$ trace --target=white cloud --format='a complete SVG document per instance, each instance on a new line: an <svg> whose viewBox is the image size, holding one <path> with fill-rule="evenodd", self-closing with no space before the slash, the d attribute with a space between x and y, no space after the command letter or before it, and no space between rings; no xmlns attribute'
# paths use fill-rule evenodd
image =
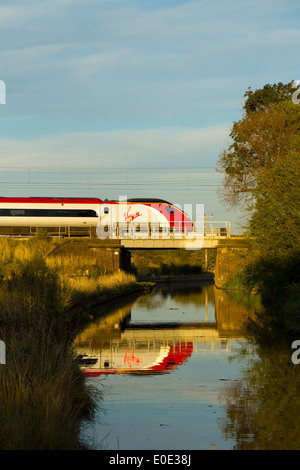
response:
<svg viewBox="0 0 300 470"><path fill-rule="evenodd" d="M295 12L298 4L291 1L291 14L288 4L282 0L269 1L249 0L239 3L235 0L210 2L206 0L190 1L149 0L144 2L137 0L53 0L28 0L25 5L16 0L11 0L8 6L0 6L1 77L7 85L7 104L0 110L2 123L2 159L19 162L46 160L59 162L64 159L69 162L86 154L90 162L99 160L133 164L140 159L166 159L181 164L182 158L193 162L198 159L216 158L220 150L226 146L226 133L223 129L241 116L241 103L248 86L259 87L267 83L286 82L298 77L295 62L298 51L299 32ZM16 141L5 139L5 131L15 136ZM20 118L31 117L22 127ZM27 130L31 130L25 140L20 140Z"/></svg>
<svg viewBox="0 0 300 470"><path fill-rule="evenodd" d="M128 50L124 48L120 48L120 49L109 52L98 52L91 54L87 54L81 57L73 58L67 61L67 66L73 69L77 76L81 78L81 79L90 75L96 75L104 69L107 69L113 66L119 66L123 64L127 63L128 57Z"/></svg>
<svg viewBox="0 0 300 470"><path fill-rule="evenodd" d="M202 166L214 166L214 160L221 150L228 137L229 132L226 126L201 129L175 128L168 127L155 129L137 130L128 129L124 130L115 130L103 132L84 132L60 134L38 139L20 141L0 138L1 153L0 166L18 166L65 166L78 167L82 166L113 167L152 167L167 166L182 167L187 165Z"/></svg>

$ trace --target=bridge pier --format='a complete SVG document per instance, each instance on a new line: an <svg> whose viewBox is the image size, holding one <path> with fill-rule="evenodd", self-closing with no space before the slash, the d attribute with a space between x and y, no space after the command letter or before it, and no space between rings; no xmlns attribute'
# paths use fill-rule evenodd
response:
<svg viewBox="0 0 300 470"><path fill-rule="evenodd" d="M233 241L232 240L226 244L218 246L216 255L215 272L215 286L218 288L222 288L225 284L233 279L239 271L241 271L246 265L248 261L249 255L249 248L247 240Z"/></svg>
<svg viewBox="0 0 300 470"><path fill-rule="evenodd" d="M80 239L72 238L54 249L50 255L51 257L56 256L78 256L84 258L93 265L94 264L103 267L107 273L111 273L120 270L120 269L126 272L130 272L131 264L131 252L121 246L119 240L109 240L107 241L95 239Z"/></svg>

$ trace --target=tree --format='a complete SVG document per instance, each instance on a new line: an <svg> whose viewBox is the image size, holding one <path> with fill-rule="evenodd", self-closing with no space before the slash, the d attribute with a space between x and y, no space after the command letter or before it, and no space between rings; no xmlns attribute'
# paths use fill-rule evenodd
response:
<svg viewBox="0 0 300 470"><path fill-rule="evenodd" d="M295 91L294 87L293 82L286 84L282 84L281 82L273 85L267 84L261 89L259 89L253 92L250 86L247 91L243 96L248 98L245 102L243 107L247 114L251 112L263 109L268 106L272 104L277 104L283 101L291 100L293 92Z"/></svg>
<svg viewBox="0 0 300 470"><path fill-rule="evenodd" d="M230 135L233 141L229 148L221 153L216 169L224 174L223 189L219 192L225 203L231 206L239 205L247 209L253 210L257 198L261 191L260 180L267 178L268 173L275 167L277 160L284 160L290 152L299 152L297 138L300 134L300 107L290 100L291 85L284 85L280 84L271 86L267 84L262 90L250 91L246 92L247 99L244 105L244 112L241 120L234 123Z"/></svg>
<svg viewBox="0 0 300 470"><path fill-rule="evenodd" d="M233 124L231 135L233 142L220 156L217 168L224 173L223 189L221 193L229 205L239 204L248 210L250 235L252 235L252 245L257 248L253 262L247 265L243 274L244 283L256 288L261 295L262 303L267 315L284 318L288 328L296 328L293 320L298 319L300 304L299 259L300 255L300 105L292 102L290 86L280 84L271 86L267 85L261 90L255 92L247 91L243 119Z"/></svg>
<svg viewBox="0 0 300 470"><path fill-rule="evenodd" d="M300 246L300 160L300 141L298 147L298 151L291 152L283 158L278 160L271 171L261 178L258 184L258 192L250 222L251 233L255 238L257 246L266 253L283 254Z"/></svg>

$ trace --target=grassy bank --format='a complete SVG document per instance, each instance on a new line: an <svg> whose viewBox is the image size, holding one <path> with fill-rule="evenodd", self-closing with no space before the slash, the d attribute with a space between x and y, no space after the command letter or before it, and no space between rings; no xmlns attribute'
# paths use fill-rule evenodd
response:
<svg viewBox="0 0 300 470"><path fill-rule="evenodd" d="M77 327L84 318L93 304L107 301L138 289L138 285L134 276L121 273L104 276L96 272L88 273L85 266L77 266L72 259L65 260L63 270L58 263L47 257L52 248L50 240L37 239L22 241L0 239L0 339L4 341L6 346L6 364L0 365L1 396L0 401L0 449L5 450L13 449L38 450L80 449L85 448L79 440L80 429L82 421L93 417L95 391L87 387L85 379L79 368L76 357L72 349L72 342L78 332Z"/></svg>

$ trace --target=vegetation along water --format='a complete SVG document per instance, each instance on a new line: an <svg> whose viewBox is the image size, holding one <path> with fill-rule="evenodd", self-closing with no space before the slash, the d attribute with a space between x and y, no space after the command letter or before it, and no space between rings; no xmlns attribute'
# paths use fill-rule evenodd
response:
<svg viewBox="0 0 300 470"><path fill-rule="evenodd" d="M286 331L299 332L300 282L300 192L300 108L292 102L293 83L285 84L279 83L273 85L267 84L261 89L253 91L249 88L244 97L243 115L240 121L234 123L231 130L232 143L219 157L218 170L224 174L223 185L220 193L229 205L242 207L245 214L245 224L251 240L252 257L247 264L226 287L259 293L261 297L263 308L263 319Z"/></svg>
<svg viewBox="0 0 300 470"><path fill-rule="evenodd" d="M0 274L1 278L0 297L0 335L6 346L6 364L0 366L1 395L0 416L1 421L0 442L0 449L78 449L82 448L78 435L82 419L92 415L94 403L94 395L88 389L71 346L79 325L89 316L92 306L96 302L104 302L126 293L133 292L139 288L134 276L120 272L103 277L96 272L92 275L86 276L87 266L84 260L76 260L72 258L56 259L48 258L47 254L53 249L53 242L48 239L36 237L28 240L0 239Z"/></svg>

